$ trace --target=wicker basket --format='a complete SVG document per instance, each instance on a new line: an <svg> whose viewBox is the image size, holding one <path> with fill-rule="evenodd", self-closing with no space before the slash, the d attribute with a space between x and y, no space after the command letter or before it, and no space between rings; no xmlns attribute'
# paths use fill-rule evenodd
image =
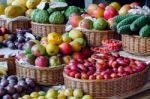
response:
<svg viewBox="0 0 150 99"><path fill-rule="evenodd" d="M1 18L0 19L0 26L4 26L7 27L10 32L16 32L16 29L20 28L23 29L30 29L31 27L31 21L27 20L20 20L11 22L7 24L6 20Z"/></svg>
<svg viewBox="0 0 150 99"><path fill-rule="evenodd" d="M96 30L92 30L78 29L84 33L85 37L87 40L89 46L100 46L101 45L101 41L107 39L120 39L120 35L115 32L114 32L111 30L100 31Z"/></svg>
<svg viewBox="0 0 150 99"><path fill-rule="evenodd" d="M15 57L4 58L4 56L0 55L1 57L0 58L0 62L7 62L8 70L7 74L10 75L15 75L16 73L16 68Z"/></svg>
<svg viewBox="0 0 150 99"><path fill-rule="evenodd" d="M145 37L143 38L138 36L132 35L122 35L122 43L124 51L129 52L127 53L131 53L137 55L150 55L150 37Z"/></svg>
<svg viewBox="0 0 150 99"><path fill-rule="evenodd" d="M38 84L46 86L53 85L63 84L64 82L63 77L63 73L62 75L63 71L63 66L51 68L40 68L32 66L28 66L20 64L16 62L16 67L17 75L20 77L29 77L35 80Z"/></svg>
<svg viewBox="0 0 150 99"><path fill-rule="evenodd" d="M37 35L38 36L42 36L40 37L45 36L46 36L50 33L53 32L60 33L60 34L64 33L65 29L65 25L61 25L51 24L43 24L39 23L31 22L31 25L33 34Z"/></svg>
<svg viewBox="0 0 150 99"><path fill-rule="evenodd" d="M129 75L129 76L113 79L107 80L85 80L73 78L68 76L64 73L63 72L65 87L68 88L79 88L83 90L85 94L89 94L94 97L92 98L94 99L107 99L114 96L120 96L126 93L138 90L139 88L143 88L141 87L146 83L147 79L147 75L148 67L146 68L142 71L138 73ZM116 99L118 98L114 98L112 99Z"/></svg>

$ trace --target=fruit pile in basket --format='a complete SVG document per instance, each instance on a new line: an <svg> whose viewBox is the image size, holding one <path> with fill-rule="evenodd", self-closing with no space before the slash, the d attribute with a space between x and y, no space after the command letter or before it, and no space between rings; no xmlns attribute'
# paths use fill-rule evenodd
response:
<svg viewBox="0 0 150 99"><path fill-rule="evenodd" d="M78 27L82 29L97 30L106 30L110 29L111 25L112 27L113 22L112 18L119 14L119 15L123 15L128 13L128 10L137 5L139 4L137 3L131 3L130 5L128 4L121 7L121 5L120 4L116 2L112 2L111 4L107 5L103 3L97 4L99 5L95 4L91 4L87 7L86 12L80 15L75 13L71 14L69 18L68 22L73 28Z"/></svg>
<svg viewBox="0 0 150 99"><path fill-rule="evenodd" d="M0 81L0 95L1 99L17 99L21 96L26 95L24 94L29 94L34 91L38 91L38 88L33 80L29 78L18 78L17 76L13 75L12 76L8 76L7 78L7 76L3 76Z"/></svg>
<svg viewBox="0 0 150 99"><path fill-rule="evenodd" d="M2 43L3 41L8 39L9 32L7 28L5 27L0 27L0 49L2 47Z"/></svg>
<svg viewBox="0 0 150 99"><path fill-rule="evenodd" d="M67 88L69 89L64 89L60 90L50 89L46 92L42 91L38 92L33 92L29 95L25 95L21 98L18 99L79 99L77 98L84 99L91 99L93 98L89 95L84 95L83 91L80 89L71 89Z"/></svg>
<svg viewBox="0 0 150 99"><path fill-rule="evenodd" d="M81 61L71 60L69 64L67 64L64 70L64 74L65 72L68 76L79 79L91 80L95 80L95 79L99 80L104 79L106 80L111 79L118 78L130 75L141 71L145 69L146 68L146 64L143 62L132 59L127 58L123 57L118 54L113 54L115 55L108 53L95 53L91 56L92 57Z"/></svg>
<svg viewBox="0 0 150 99"><path fill-rule="evenodd" d="M32 38L26 35L26 32L32 33L31 32L31 30L27 30L17 29L17 32L12 34L6 34L4 35L4 39L2 39L2 43L1 41L2 47L7 47L11 49L17 49L22 50L25 43L26 42L30 40L31 38L32 40ZM29 34L31 35L33 34Z"/></svg>
<svg viewBox="0 0 150 99"><path fill-rule="evenodd" d="M67 3L63 2L50 2L52 3L45 2L41 2L37 7L37 9L33 10L33 12L31 14L31 20L34 22L40 23L55 24L65 24L68 18L68 17L70 14L75 12L80 14L80 12L81 14L83 10L84 12L84 10L78 7L74 6L68 6Z"/></svg>
<svg viewBox="0 0 150 99"><path fill-rule="evenodd" d="M71 30L69 33L65 33L62 35L59 34L54 32L50 33L47 37L43 37L40 42L33 42L33 40L28 41L25 45L24 53L20 53L17 57L18 60L22 60L26 61L31 64L34 65L42 67L48 67L48 66L52 67L57 66L68 63L72 58L76 60L81 60L86 58L90 55L90 51L87 47L86 49L86 41L83 37L82 31L81 33L80 31L73 29L75 30Z"/></svg>

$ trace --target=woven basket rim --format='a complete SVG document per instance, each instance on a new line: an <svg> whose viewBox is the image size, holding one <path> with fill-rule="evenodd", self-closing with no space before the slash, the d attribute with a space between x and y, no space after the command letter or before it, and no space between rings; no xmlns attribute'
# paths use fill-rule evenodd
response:
<svg viewBox="0 0 150 99"><path fill-rule="evenodd" d="M31 24L37 25L41 25L50 26L60 26L64 27L66 25L64 24L51 24L39 23L31 21Z"/></svg>
<svg viewBox="0 0 150 99"><path fill-rule="evenodd" d="M18 21L31 21L31 19L29 20L15 20ZM0 20L5 21L6 21L6 19L0 18Z"/></svg>
<svg viewBox="0 0 150 99"><path fill-rule="evenodd" d="M78 30L86 32L93 32L97 33L104 32L102 33L107 32L114 32L111 30L93 30L85 29L81 28L83 29L78 29Z"/></svg>
<svg viewBox="0 0 150 99"><path fill-rule="evenodd" d="M62 69L64 66L64 64L60 65L57 67L47 68L49 67L45 67L39 68L41 67L33 66L34 65L27 66L23 64L19 64L16 60L16 66L17 66L29 69L36 70L53 70Z"/></svg>
<svg viewBox="0 0 150 99"><path fill-rule="evenodd" d="M92 82L111 82L120 80L125 79L127 79L140 74L148 70L149 66L145 66L147 67L143 70L137 73L131 74L127 76L117 78L105 80L104 79L100 80L86 80L74 78L69 76L63 72L63 76L69 79L79 82L91 83Z"/></svg>
<svg viewBox="0 0 150 99"><path fill-rule="evenodd" d="M150 39L150 37L141 37L137 35L131 35L125 34L121 34L122 36L135 37L141 39Z"/></svg>

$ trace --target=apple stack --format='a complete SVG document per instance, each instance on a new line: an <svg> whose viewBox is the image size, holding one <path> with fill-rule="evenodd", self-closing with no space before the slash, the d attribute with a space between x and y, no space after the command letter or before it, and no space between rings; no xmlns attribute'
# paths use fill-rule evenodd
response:
<svg viewBox="0 0 150 99"><path fill-rule="evenodd" d="M119 3L115 2L114 2L109 5L108 6L102 3L98 4L91 4L87 7L86 12L80 15L75 13L71 14L69 18L68 23L71 24L72 28L77 28L84 33L87 40L88 45L91 46L99 46L101 45L101 41L105 39L119 39L120 37L119 35L110 29L111 26L113 22L112 18L117 15L118 15L118 12L121 7Z"/></svg>
<svg viewBox="0 0 150 99"><path fill-rule="evenodd" d="M40 40L42 41L32 40L28 41L25 45L23 53L18 54L17 58L18 62L17 67L17 75L26 77L30 77L36 80L39 84L46 85L56 85L59 83L63 83L63 75L62 77L63 68L64 64L68 64L71 59L74 59L80 61L89 57L90 53L90 51L87 47L86 49L86 41L83 37L83 33L75 29L74 29L69 32L70 33L65 33L62 35L61 35L58 33L53 32L47 35L49 36L45 37L44 37ZM21 64L24 63L26 64Z"/></svg>
<svg viewBox="0 0 150 99"><path fill-rule="evenodd" d="M71 60L69 64L66 65L64 71L63 76L64 74L64 80L66 88L80 88L85 92L83 93L89 94L96 99L100 99L100 98L104 99L106 98L110 98L113 96L120 96L124 94L128 94L128 92L131 92L136 90L139 88L140 88L146 83L147 79L147 72L148 68L146 64L144 62L131 59L123 57L118 54L102 53L98 52L100 53L93 53L90 58L82 60L83 61Z"/></svg>

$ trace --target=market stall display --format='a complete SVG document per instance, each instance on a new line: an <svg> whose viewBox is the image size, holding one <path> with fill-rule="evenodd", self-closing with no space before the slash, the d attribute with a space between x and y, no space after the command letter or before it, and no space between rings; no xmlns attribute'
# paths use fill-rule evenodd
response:
<svg viewBox="0 0 150 99"><path fill-rule="evenodd" d="M137 93L147 84L149 64L146 60L135 57L130 57L127 53L131 53L137 55L150 55L149 49L150 23L150 10L147 6L139 7L140 3L135 2L127 4L121 6L119 3L115 2L108 4L103 3L95 4L91 4L85 9L72 5L68 5L65 0L7 0L7 6L0 5L0 24L4 26L0 26L0 99L74 99L111 99L109 98L120 99L123 97L127 97L133 93ZM141 58L145 56L137 56Z"/></svg>
<svg viewBox="0 0 150 99"><path fill-rule="evenodd" d="M35 35L43 36L47 36L50 32L56 32L62 34L65 30L65 24L68 19L68 18L70 14L75 12L78 13L82 13L82 9L78 7L74 6L68 6L67 3L61 2L52 2L49 4L47 6L45 2L45 4L41 3L41 6L37 6L37 10L36 8L31 14L32 26L32 30ZM43 7L44 5L44 9Z"/></svg>

